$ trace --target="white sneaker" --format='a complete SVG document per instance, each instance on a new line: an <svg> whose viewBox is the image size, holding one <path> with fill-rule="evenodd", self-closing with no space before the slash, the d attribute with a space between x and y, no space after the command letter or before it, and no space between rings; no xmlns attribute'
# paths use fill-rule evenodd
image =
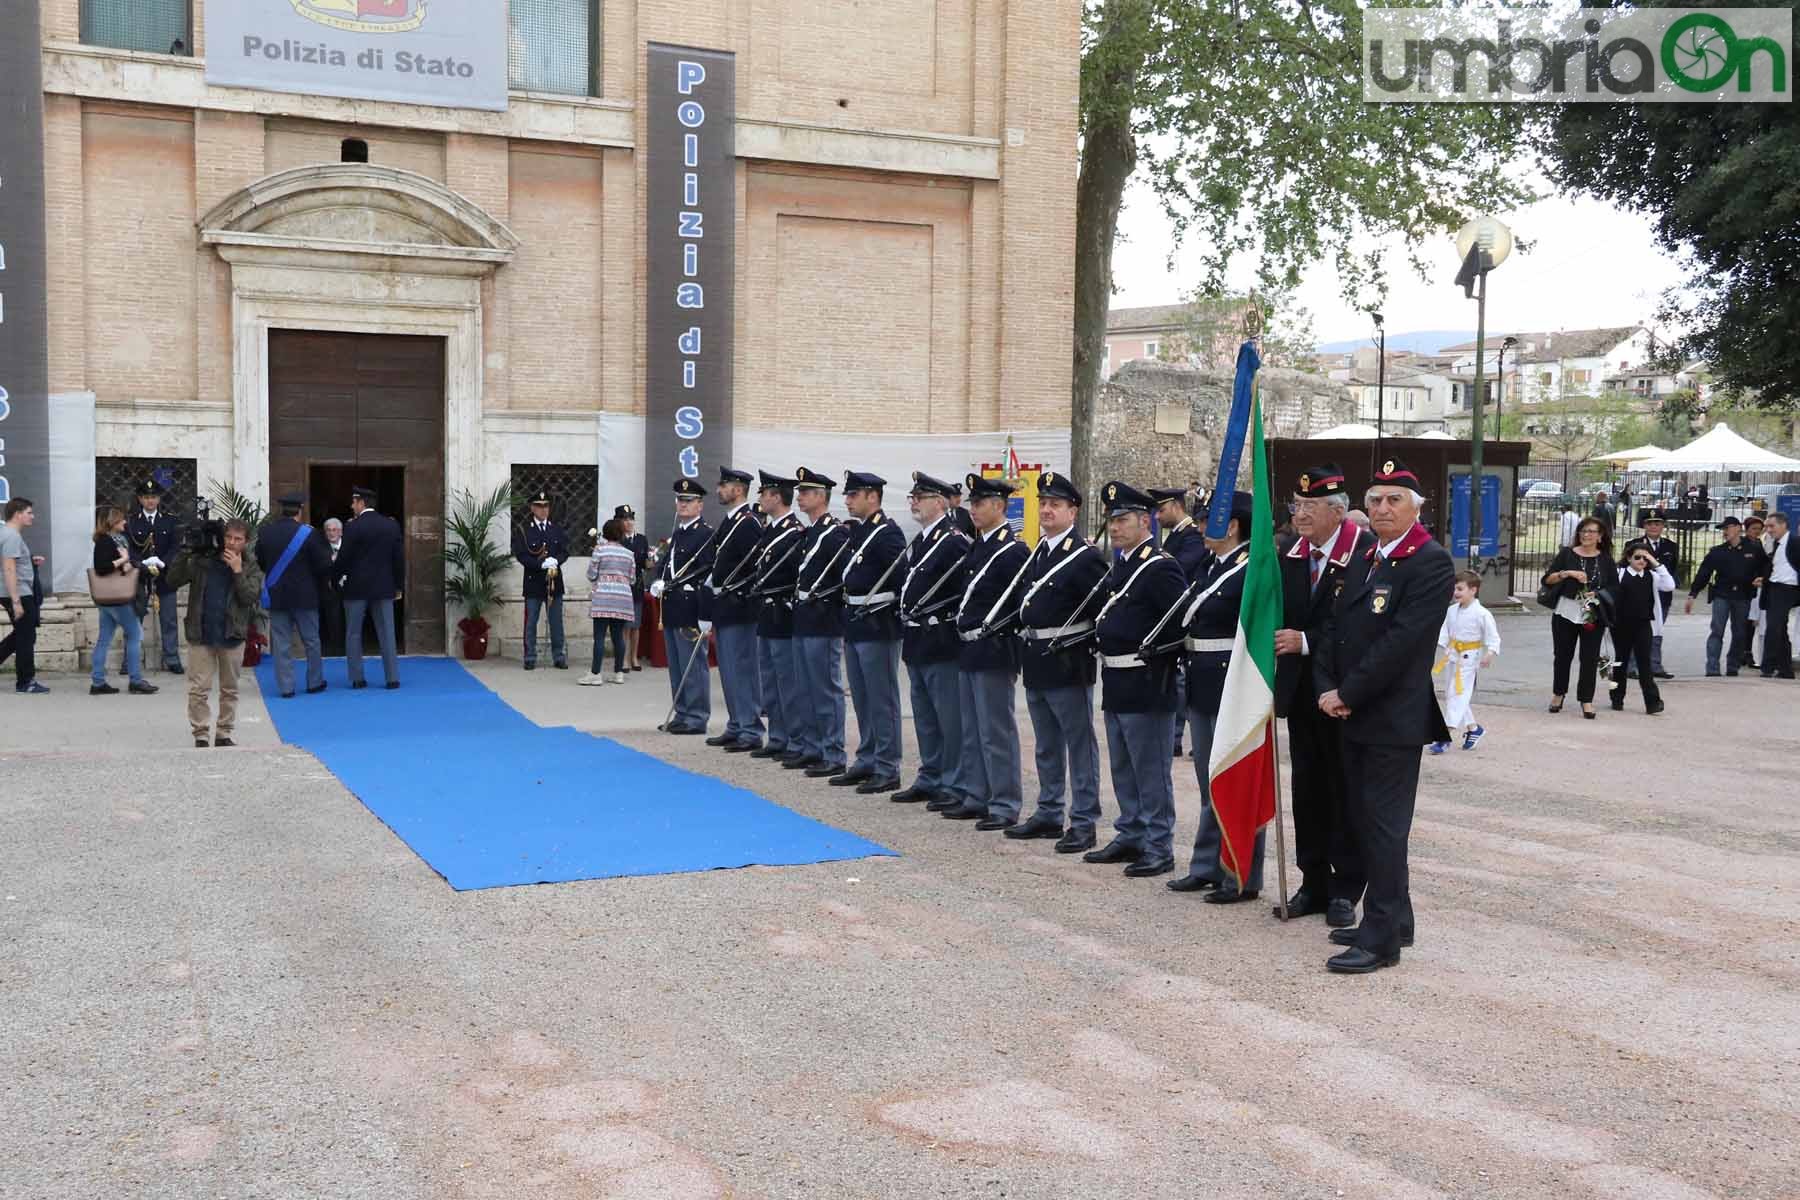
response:
<svg viewBox="0 0 1800 1200"><path fill-rule="evenodd" d="M606 678L600 674L590 672L584 675L578 680L578 684L582 686L596 686L607 682Z"/></svg>
<svg viewBox="0 0 1800 1200"><path fill-rule="evenodd" d="M627 677L623 672L615 673L611 676L610 682L622 685L627 682Z"/></svg>

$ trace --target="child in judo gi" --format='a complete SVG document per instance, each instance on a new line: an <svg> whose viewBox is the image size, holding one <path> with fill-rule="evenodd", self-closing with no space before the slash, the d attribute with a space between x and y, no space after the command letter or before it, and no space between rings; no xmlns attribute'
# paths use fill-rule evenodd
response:
<svg viewBox="0 0 1800 1200"><path fill-rule="evenodd" d="M1494 616L1479 602L1480 575L1467 570L1457 573L1452 599L1438 641L1441 657L1433 672L1444 676L1444 713L1446 725L1452 733L1463 731L1462 749L1473 750L1485 731L1471 711L1478 671L1491 665L1502 644ZM1431 745L1432 754L1443 754L1451 744L1446 740Z"/></svg>

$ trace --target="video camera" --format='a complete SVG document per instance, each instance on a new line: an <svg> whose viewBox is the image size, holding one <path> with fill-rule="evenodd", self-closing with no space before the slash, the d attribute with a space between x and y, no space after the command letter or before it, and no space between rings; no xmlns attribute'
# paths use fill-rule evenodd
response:
<svg viewBox="0 0 1800 1200"><path fill-rule="evenodd" d="M224 547L225 524L223 520L212 516L209 502L203 498L196 502L195 518L183 529L183 552L202 558L217 558L222 554Z"/></svg>

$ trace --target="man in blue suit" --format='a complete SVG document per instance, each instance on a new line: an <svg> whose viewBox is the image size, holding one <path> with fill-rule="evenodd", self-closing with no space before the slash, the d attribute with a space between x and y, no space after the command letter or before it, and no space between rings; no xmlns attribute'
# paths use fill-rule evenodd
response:
<svg viewBox="0 0 1800 1200"><path fill-rule="evenodd" d="M378 497L373 489L358 485L352 489L352 519L345 528L338 564L344 594L347 669L352 689L366 688L362 656L362 632L365 612L372 617L382 657L386 686L390 691L399 688L394 619L394 602L402 597L405 568L402 536L399 523L372 508Z"/></svg>
<svg viewBox="0 0 1800 1200"><path fill-rule="evenodd" d="M269 634L279 692L284 699L293 697L296 691L290 642L297 631L307 658L307 694L325 691L320 634L320 606L331 561L324 536L300 520L305 497L292 493L279 498L281 517L261 525L255 548L255 558L264 575L263 600L269 614Z"/></svg>

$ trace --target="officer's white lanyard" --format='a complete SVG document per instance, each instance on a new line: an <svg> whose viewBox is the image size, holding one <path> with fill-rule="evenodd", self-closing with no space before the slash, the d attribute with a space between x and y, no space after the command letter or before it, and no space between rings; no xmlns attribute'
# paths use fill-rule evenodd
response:
<svg viewBox="0 0 1800 1200"><path fill-rule="evenodd" d="M1190 624L1201 605L1225 583L1245 569L1248 563L1248 555L1245 555L1242 559L1207 586L1190 605L1182 619L1182 628Z"/></svg>
<svg viewBox="0 0 1800 1200"><path fill-rule="evenodd" d="M968 601L972 597L989 568L999 559L1008 543L1003 542L984 563L966 587L961 601L958 606L956 615L959 620L964 615ZM1004 600L1004 592L1000 598Z"/></svg>
<svg viewBox="0 0 1800 1200"><path fill-rule="evenodd" d="M748 511L747 504L727 518L732 524L730 529L721 538L715 552L715 562L707 581L708 587L718 591L717 572L718 563L731 539L741 527L747 523L743 518Z"/></svg>
<svg viewBox="0 0 1800 1200"><path fill-rule="evenodd" d="M902 597L910 589L914 578L936 552L949 538L950 534L957 532L952 524L950 528L944 531L927 549L918 562L909 569L901 588ZM939 519L939 525L950 520L947 516Z"/></svg>
<svg viewBox="0 0 1800 1200"><path fill-rule="evenodd" d="M1091 544L1082 543L1076 552L1069 553L1039 579L1033 582L1027 590L1021 602L1021 615L1038 591L1067 566L1083 557L1081 551L1099 551Z"/></svg>
<svg viewBox="0 0 1800 1200"><path fill-rule="evenodd" d="M820 529L820 535L815 540L813 546L808 548L797 571L802 575L822 544L825 536L836 523L827 513L815 527Z"/></svg>
<svg viewBox="0 0 1800 1200"><path fill-rule="evenodd" d="M1162 551L1153 551L1127 579L1123 586L1108 599L1095 619L1096 628L1103 621L1113 604L1127 595L1131 586L1147 567L1162 557L1169 557Z"/></svg>

